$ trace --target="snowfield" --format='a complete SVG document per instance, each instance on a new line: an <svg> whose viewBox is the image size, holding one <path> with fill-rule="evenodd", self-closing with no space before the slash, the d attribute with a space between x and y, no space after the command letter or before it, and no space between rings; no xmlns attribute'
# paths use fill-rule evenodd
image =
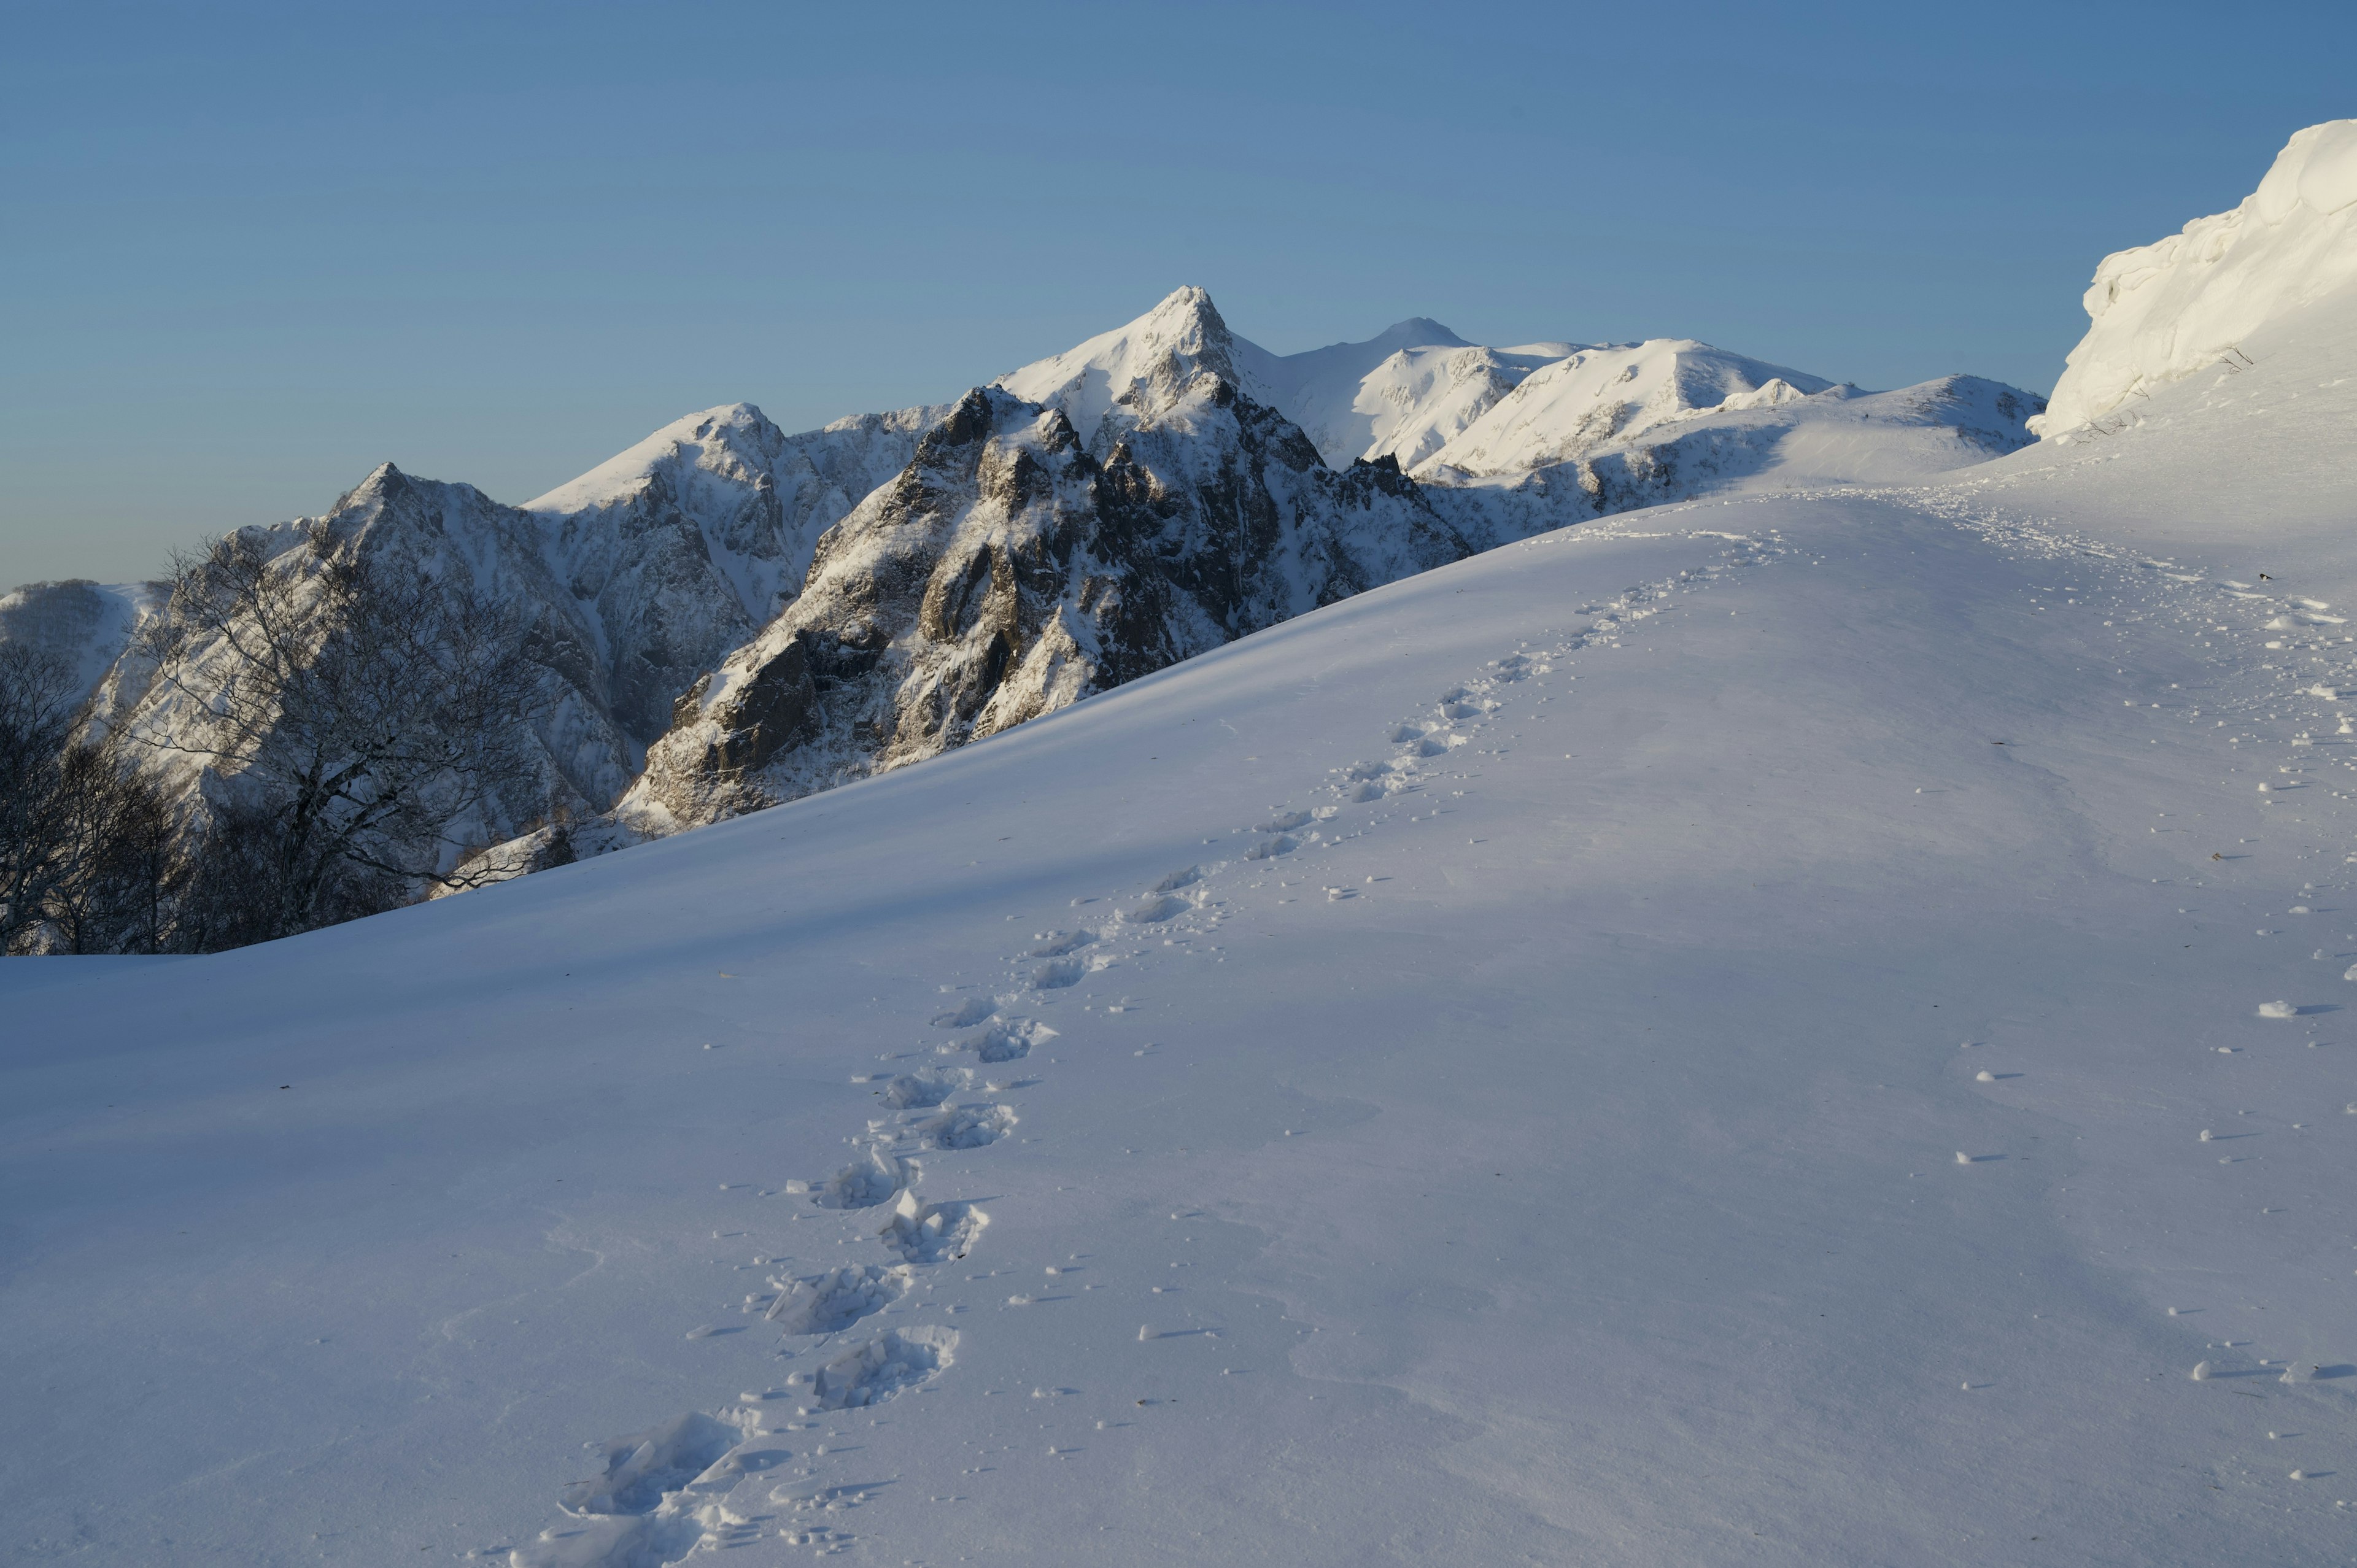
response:
<svg viewBox="0 0 2357 1568"><path fill-rule="evenodd" d="M10 1264L0 1301L5 1555L27 1563L1025 1563L2201 1564L2345 1563L2357 1544L2357 843L2356 290L2339 288L2250 330L2240 360L2152 389L2134 417L1921 485L1714 497L1557 531L1360 595L920 765L609 856L291 940L199 960L54 960L0 966L0 1145Z"/></svg>

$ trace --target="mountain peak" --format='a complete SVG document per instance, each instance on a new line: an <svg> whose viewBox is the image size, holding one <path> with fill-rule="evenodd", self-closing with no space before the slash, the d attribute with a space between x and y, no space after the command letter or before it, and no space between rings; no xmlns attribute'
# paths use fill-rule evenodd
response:
<svg viewBox="0 0 2357 1568"><path fill-rule="evenodd" d="M705 458L708 446L724 448L748 467L757 467L784 437L756 404L737 401L683 415L609 459L569 481L523 504L522 510L551 514L570 513L604 507L638 493L659 467L684 459L692 464Z"/></svg>
<svg viewBox="0 0 2357 1568"><path fill-rule="evenodd" d="M1376 342L1391 341L1401 347L1439 347L1458 348L1473 346L1442 324L1429 317L1415 317L1393 324L1378 336Z"/></svg>
<svg viewBox="0 0 2357 1568"><path fill-rule="evenodd" d="M1165 403L1205 371L1239 386L1248 379L1238 371L1236 340L1205 289L1189 285L1175 290L1146 313L1119 328L1090 338L1066 351L1000 376L992 384L1027 401L1061 408L1083 440L1092 442L1108 412L1143 388L1153 403Z"/></svg>

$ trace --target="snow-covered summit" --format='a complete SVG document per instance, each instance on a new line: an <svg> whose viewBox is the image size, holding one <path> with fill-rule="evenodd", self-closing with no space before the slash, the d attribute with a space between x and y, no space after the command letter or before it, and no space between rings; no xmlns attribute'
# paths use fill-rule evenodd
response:
<svg viewBox="0 0 2357 1568"><path fill-rule="evenodd" d="M684 415L572 480L522 504L522 510L542 513L571 513L608 506L640 490L661 472L685 465L714 471L742 471L768 467L784 436L754 404L738 402Z"/></svg>
<svg viewBox="0 0 2357 1568"><path fill-rule="evenodd" d="M1628 442L1704 412L1772 407L1831 389L1834 383L1808 373L1734 354L1691 338L1655 338L1638 343L1586 348L1529 372L1512 391L1415 467L1416 475L1455 483L1516 474L1576 460L1614 442Z"/></svg>
<svg viewBox="0 0 2357 1568"><path fill-rule="evenodd" d="M2132 399L2222 361L2237 363L2248 335L2268 323L2357 280L2357 118L2309 126L2292 136L2254 193L2231 211L2196 219L2173 236L2105 257L2083 297L2091 329L2071 354L2046 413L2031 426L2040 436L2057 437L2100 419Z"/></svg>
<svg viewBox="0 0 2357 1568"><path fill-rule="evenodd" d="M1406 471L1436 454L1515 389L1530 373L1577 351L1570 343L1541 343L1509 349L1438 344L1400 349L1375 366L1351 390L1347 418L1336 417L1310 429L1314 440L1341 456L1329 460L1391 456Z"/></svg>
<svg viewBox="0 0 2357 1568"><path fill-rule="evenodd" d="M1420 316L1396 323L1367 341L1337 343L1282 357L1240 339L1237 356L1267 391L1275 404L1307 433L1329 466L1345 468L1354 459L1369 456L1376 438L1374 411L1360 407L1364 384L1388 361L1398 355L1480 349L1440 323Z"/></svg>
<svg viewBox="0 0 2357 1568"><path fill-rule="evenodd" d="M1099 434L1109 413L1122 409L1125 424L1155 418L1174 405L1200 372L1215 374L1260 402L1274 403L1274 395L1245 367L1270 358L1256 349L1240 363L1234 338L1205 290L1189 285L1174 291L1143 317L1060 353L1003 375L991 383L1030 403L1060 408L1086 445L1100 447Z"/></svg>

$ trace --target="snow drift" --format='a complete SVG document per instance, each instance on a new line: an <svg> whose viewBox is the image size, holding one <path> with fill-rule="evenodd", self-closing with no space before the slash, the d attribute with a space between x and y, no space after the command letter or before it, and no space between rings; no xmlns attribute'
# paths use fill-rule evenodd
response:
<svg viewBox="0 0 2357 1568"><path fill-rule="evenodd" d="M2304 128L2291 137L2255 191L2233 210L2195 220L2162 241L2106 256L2083 297L2091 328L2072 351L2046 413L2030 424L2040 436L2062 436L2157 389L2219 363L2239 370L2250 334L2357 280L2357 120L2339 120Z"/></svg>

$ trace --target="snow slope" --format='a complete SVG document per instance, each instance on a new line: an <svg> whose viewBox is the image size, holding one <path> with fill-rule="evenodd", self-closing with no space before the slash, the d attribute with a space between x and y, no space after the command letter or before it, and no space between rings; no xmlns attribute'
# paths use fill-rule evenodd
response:
<svg viewBox="0 0 2357 1568"><path fill-rule="evenodd" d="M2305 128L2292 136L2252 196L2229 212L2196 219L2175 236L2105 257L2083 298L2092 328L2072 354L2037 432L2057 437L2110 415L2126 403L2213 366L2246 363L2248 334L2357 280L2357 120L2340 120Z"/></svg>
<svg viewBox="0 0 2357 1568"><path fill-rule="evenodd" d="M826 1551L867 1563L2330 1563L2348 1560L2357 1497L2356 1115L2355 735L2357 558L2346 457L2357 313L2342 295L2262 325L2244 371L2156 392L2145 424L1910 489L1714 498L1555 532L1358 596L917 768L489 891L207 961L54 961L0 968L0 1140L13 1264L0 1291L0 1481L9 1555L25 1562L790 1563Z"/></svg>
<svg viewBox="0 0 2357 1568"><path fill-rule="evenodd" d="M147 610L152 596L146 584L106 585L79 579L26 585L0 595L0 642L26 642L59 660L70 672L79 690L87 693L95 688L124 650Z"/></svg>

